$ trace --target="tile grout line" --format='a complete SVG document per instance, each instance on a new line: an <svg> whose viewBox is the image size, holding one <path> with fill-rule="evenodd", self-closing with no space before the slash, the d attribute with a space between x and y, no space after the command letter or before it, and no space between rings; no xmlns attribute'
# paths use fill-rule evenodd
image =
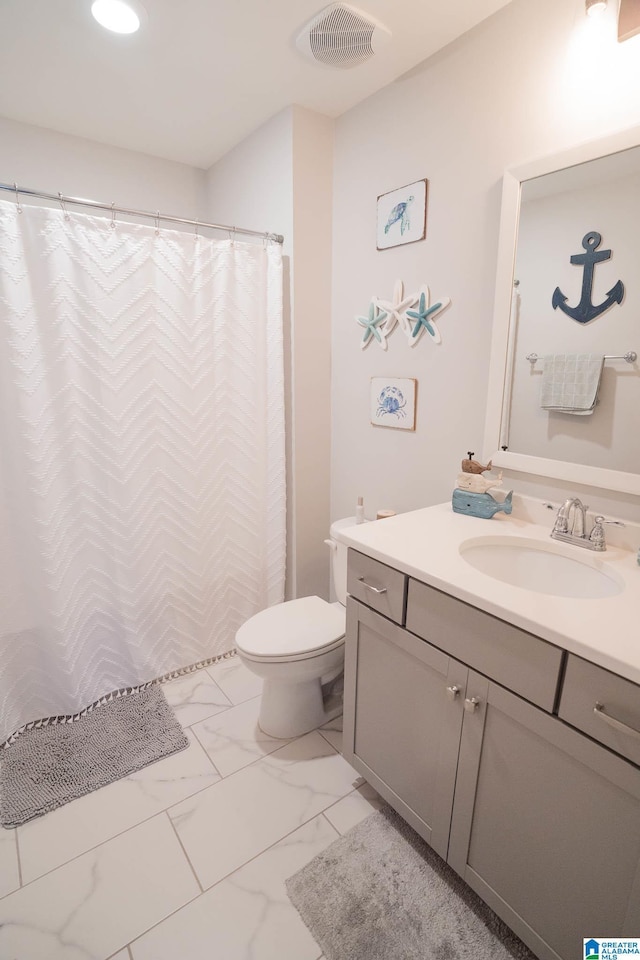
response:
<svg viewBox="0 0 640 960"><path fill-rule="evenodd" d="M18 872L19 886L20 890L23 886L23 880L21 860L20 854L19 843L19 826L15 830L15 842L17 861Z"/></svg>
<svg viewBox="0 0 640 960"><path fill-rule="evenodd" d="M209 672L209 668L204 668L207 672L212 680L218 687L226 698L230 700L233 706L237 706L244 702L248 699L254 699L254 697L249 697L245 700L237 701L239 702L232 701L230 696L226 693L224 689L218 682L211 672ZM261 693L256 695L257 696L261 696ZM216 666L219 664L215 664L212 666ZM228 659L234 659L233 657Z"/></svg>
<svg viewBox="0 0 640 960"><path fill-rule="evenodd" d="M343 835L337 829L331 822L326 815L326 812L323 810L320 815L321 816L322 816L328 825L340 836ZM350 797L351 794L346 795Z"/></svg>
<svg viewBox="0 0 640 960"><path fill-rule="evenodd" d="M324 810L323 810L306 820L304 820L287 833L262 850L255 854L243 863L235 868L208 887L203 889L204 894L226 880L238 871L254 861L262 855L275 847L298 830L324 815ZM338 830L325 818L330 827L336 834L338 839L341 835Z"/></svg>
<svg viewBox="0 0 640 960"><path fill-rule="evenodd" d="M289 739L285 738L281 739L273 738L278 745L274 749L268 753L257 755L249 762L227 774L221 774L216 766L216 770L223 781L230 778L269 757L273 756L273 754L306 736L309 736L310 733L319 732L319 727L307 733ZM205 753L209 756L208 752L201 741L200 741L196 732L192 730L193 733L198 743ZM323 738L336 753L335 747L327 740L323 736ZM212 759L211 762L215 768L215 764ZM258 699L257 697L249 699ZM238 704L234 706L239 706L242 704ZM177 803L171 805L173 806L177 805ZM250 701L245 701L246 703ZM215 784L210 785L214 786Z"/></svg>
<svg viewBox="0 0 640 960"><path fill-rule="evenodd" d="M198 745L206 757L216 774L221 780L225 778L217 767L212 758L200 740L192 725L185 727L183 725L183 731L189 730L193 736L197 745ZM197 721L197 723L203 722L209 718L205 718L201 721ZM177 804L171 804L171 806L175 806ZM211 715L216 717L217 714ZM208 786L212 786L215 784L211 784ZM189 799L187 797L183 799ZM177 801L178 803L183 801Z"/></svg>
<svg viewBox="0 0 640 960"><path fill-rule="evenodd" d="M172 912L139 935L130 942L133 944L138 940L170 918L203 897L219 885L227 880L246 866L277 846L298 830L317 819L323 816L324 810L298 825L286 834L252 857L206 888L201 888L203 892ZM341 835L337 829L325 818L324 818L329 827L336 835L336 839L340 839ZM319 960L325 955L321 954Z"/></svg>
<svg viewBox="0 0 640 960"><path fill-rule="evenodd" d="M122 836L141 825L163 814L163 813L167 815L173 827L173 822L169 814L169 810L183 802L184 802L197 796L201 793L214 787L218 784L229 778L266 758L268 756L272 756L271 754L258 757L249 764L230 774L226 778L221 776L221 779L214 783L203 787L186 797L172 804L163 810L160 810L143 819L121 831L92 846L73 857L55 866L29 881L23 884L23 882L20 857L18 861L21 889L24 889L34 883L43 878L52 874L57 870L73 862L88 853L97 849L110 841ZM203 751L207 756L215 771L218 772L206 751L198 740L198 743ZM281 749L301 738L299 737L288 741L278 748L276 749ZM342 756L324 737L322 739L329 745L335 754ZM17 891L12 891L12 892L4 895L4 897L0 897L0 902L15 893ZM330 809L343 798L339 798L332 803L325 809ZM298 825L299 826L293 829L297 829L315 818L311 817L310 819ZM268 849L276 843L281 841L279 840L265 849ZM315 816L321 815L324 811L319 811L321 812ZM198 880L199 887L204 890ZM256 858L252 857L247 863ZM16 844L18 838L16 833ZM225 876L231 875L235 870L229 874ZM190 864L193 870L193 867L190 862ZM309 736L306 734L302 736ZM224 877L220 879L227 879ZM205 889L212 889L210 887ZM354 792L353 790L348 793ZM260 854L256 854L258 857ZM239 867L234 869L240 869ZM216 881L217 883L221 881ZM349 794L344 795L348 796ZM284 835L288 836L289 834Z"/></svg>
<svg viewBox="0 0 640 960"><path fill-rule="evenodd" d="M129 950L128 949L128 945L125 945L125 946L118 949L115 953L110 955L107 959L108 960L114 960L121 952ZM132 960L130 952L129 951L128 955L131 959Z"/></svg>
<svg viewBox="0 0 640 960"><path fill-rule="evenodd" d="M112 835L77 854L69 859L64 861L56 866L51 868L38 876L22 884L22 873L20 870L21 888L25 888L71 863L88 853L94 851L113 840L120 837L155 818L164 814L168 814L168 810L182 802L194 797L220 782L216 781L215 783L202 787L182 800L177 801L165 809L161 809L130 826ZM15 893L16 891L0 897L0 902Z"/></svg>
<svg viewBox="0 0 640 960"><path fill-rule="evenodd" d="M177 831L173 821L169 815L168 811L165 811L165 815L170 823L172 830L189 865L197 883L201 893L203 893L204 889L188 854Z"/></svg>
<svg viewBox="0 0 640 960"><path fill-rule="evenodd" d="M24 884L22 875L21 862L18 849L18 861L20 888L24 888L51 874L88 853L121 836L141 825L164 813L169 814L169 810L183 802L195 797L241 771L270 755L264 755L256 758L249 764L224 777L218 770L213 761L195 734L198 745L207 758L209 762L220 779L212 784L202 787L185 797L172 803L167 807L152 814L92 846L28 881ZM13 891L0 897L0 902L10 896L17 891ZM282 748L295 741L291 740L282 744ZM18 828L16 828L16 844L18 848Z"/></svg>
<svg viewBox="0 0 640 960"><path fill-rule="evenodd" d="M356 792L358 788L354 788L348 793L337 799L323 810L306 820L298 824L287 833L262 850L257 853L206 888L203 888L195 870L180 840L179 836L171 818L168 809L164 811L170 821L195 877L198 884L202 892L173 911L134 938L129 947L137 941L141 939L154 929L192 904L224 882L246 866L277 846L297 831L313 821L322 817L325 823L335 835L334 841L340 838L342 835L338 829L331 823L325 815L325 811L330 809L342 800ZM335 753L340 755L333 745L326 741ZM288 741L284 746L288 745L301 737ZM264 757L260 757L247 766L250 766ZM322 960L323 954L317 960ZM241 771L235 771L236 774Z"/></svg>
<svg viewBox="0 0 640 960"><path fill-rule="evenodd" d="M24 883L19 844L19 833L20 827L15 827L15 840L20 889L24 888L49 875L78 859L82 856L97 849L107 843L164 813L168 813L169 809L184 801L193 797L215 785L215 782L200 788L182 799L171 803L169 807L156 811L143 819L91 846L67 860L65 860L41 874ZM213 761L198 739L194 731L194 736L198 745L207 759L215 774L220 778L219 783L223 778ZM15 890L0 897L0 902L13 894ZM185 730L190 728L181 727Z"/></svg>
<svg viewBox="0 0 640 960"><path fill-rule="evenodd" d="M343 756L342 751L337 748L326 735L322 732L322 728L317 728L317 732L321 734L323 737L333 748L340 756Z"/></svg>
<svg viewBox="0 0 640 960"><path fill-rule="evenodd" d="M216 716L221 716L224 714L220 713L196 722L189 727L198 744L206 754L221 779L225 779L263 759L290 743L299 738L294 738L290 740L284 739L280 741L275 740L281 745L276 747L270 753L260 754L256 756L250 761L242 766L226 774L222 773L215 763L194 727L206 722ZM254 697L247 700L240 704L234 704L232 708L239 707L259 699L259 697ZM228 739L234 746L237 741L230 737Z"/></svg>
<svg viewBox="0 0 640 960"><path fill-rule="evenodd" d="M354 795L360 788L361 784L352 789L351 791L329 805L322 810L320 814L324 815L335 806L343 800ZM341 831L336 831L339 833ZM333 824L330 825L333 827Z"/></svg>

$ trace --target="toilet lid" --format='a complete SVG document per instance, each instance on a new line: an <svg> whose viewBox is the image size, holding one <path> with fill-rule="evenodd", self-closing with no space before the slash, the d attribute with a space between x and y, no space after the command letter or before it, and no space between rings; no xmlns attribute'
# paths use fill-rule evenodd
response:
<svg viewBox="0 0 640 960"><path fill-rule="evenodd" d="M264 610L250 618L236 633L236 647L249 656L269 658L298 656L309 656L343 638L345 631L345 609L339 605L330 604L315 595L281 603Z"/></svg>

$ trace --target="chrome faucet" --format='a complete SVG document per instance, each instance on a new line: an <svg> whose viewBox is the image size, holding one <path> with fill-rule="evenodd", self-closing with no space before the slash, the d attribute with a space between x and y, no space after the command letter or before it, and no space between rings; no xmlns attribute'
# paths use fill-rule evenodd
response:
<svg viewBox="0 0 640 960"><path fill-rule="evenodd" d="M586 513L587 507L577 498L568 498L560 508L555 521L551 536L556 539L566 540L573 543L576 539L584 539L586 522Z"/></svg>
<svg viewBox="0 0 640 960"><path fill-rule="evenodd" d="M594 525L590 533L586 535L586 513L588 508L577 498L568 498L559 509L551 534L551 538L570 543L592 550L601 552L606 550L606 544L603 524L609 524L623 526L626 524L617 521L608 520L599 515L595 517Z"/></svg>

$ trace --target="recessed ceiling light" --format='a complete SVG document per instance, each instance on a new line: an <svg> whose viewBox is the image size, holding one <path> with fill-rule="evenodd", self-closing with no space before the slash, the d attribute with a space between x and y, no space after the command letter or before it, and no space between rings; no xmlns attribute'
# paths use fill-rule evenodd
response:
<svg viewBox="0 0 640 960"><path fill-rule="evenodd" d="M140 26L140 17L131 5L120 0L94 0L91 9L92 15L103 27L116 33L129 34L136 32Z"/></svg>
<svg viewBox="0 0 640 960"><path fill-rule="evenodd" d="M607 6L607 0L586 0L586 11L589 16L597 15L603 13Z"/></svg>

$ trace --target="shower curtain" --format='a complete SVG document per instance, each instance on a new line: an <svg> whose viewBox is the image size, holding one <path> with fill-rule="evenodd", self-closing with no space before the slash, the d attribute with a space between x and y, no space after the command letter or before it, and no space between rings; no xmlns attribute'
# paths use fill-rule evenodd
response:
<svg viewBox="0 0 640 960"><path fill-rule="evenodd" d="M283 599L285 556L285 488L281 246L212 240L185 233L42 208L0 204L0 741L31 720L79 711L102 696L232 649L236 628L256 611Z"/></svg>

